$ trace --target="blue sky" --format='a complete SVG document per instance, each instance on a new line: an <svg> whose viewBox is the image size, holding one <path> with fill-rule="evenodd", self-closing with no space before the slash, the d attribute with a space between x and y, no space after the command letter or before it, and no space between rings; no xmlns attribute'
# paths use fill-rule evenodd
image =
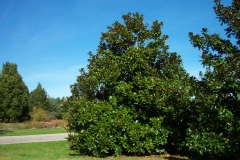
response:
<svg viewBox="0 0 240 160"><path fill-rule="evenodd" d="M70 90L69 86L75 82L76 78L79 74L79 69L86 66L89 57L87 53L91 50L95 54L100 38L102 32L107 32L107 26L112 24L116 21L122 21L121 16L129 12L138 12L144 15L144 22L151 24L155 19L164 22L162 32L170 36L166 43L171 46L169 51L175 51L182 56L184 68L192 75L197 76L202 67L199 61L201 52L193 48L189 41L188 32L199 33L203 27L208 28L210 33L218 33L224 37L224 28L219 23L213 10L214 3L213 0L123 0L27 0L0 0L0 70L3 64L7 61L18 64L18 71L23 78L23 80L29 89L31 91L37 87L38 82L40 82L50 97L55 97L70 96ZM221 0L224 5L231 5L231 0Z"/></svg>

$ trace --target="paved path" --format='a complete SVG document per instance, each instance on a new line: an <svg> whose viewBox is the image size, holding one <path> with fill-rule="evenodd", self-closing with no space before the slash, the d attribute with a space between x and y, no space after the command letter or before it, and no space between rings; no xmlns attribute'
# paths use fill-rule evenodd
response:
<svg viewBox="0 0 240 160"><path fill-rule="evenodd" d="M61 133L59 134L49 134L35 135L19 136L6 136L0 137L0 144L5 144L22 143L39 142L43 142L56 141L66 140L68 136L68 133Z"/></svg>

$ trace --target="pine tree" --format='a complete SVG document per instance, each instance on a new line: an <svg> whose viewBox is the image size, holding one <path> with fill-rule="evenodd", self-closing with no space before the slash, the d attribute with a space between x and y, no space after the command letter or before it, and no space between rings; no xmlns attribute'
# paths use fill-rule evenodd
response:
<svg viewBox="0 0 240 160"><path fill-rule="evenodd" d="M28 98L29 92L27 86L26 86L17 70L17 65L9 62L6 62L3 66L2 70L1 79L0 85L1 85L0 89L1 95L1 106L0 104L1 110L1 114L2 122L4 122L6 118L9 123L11 119L12 122L22 121L27 118L28 112L29 112L28 107Z"/></svg>
<svg viewBox="0 0 240 160"><path fill-rule="evenodd" d="M31 111L33 107L38 107L44 109L46 111L48 111L50 106L49 100L47 94L47 93L40 83L38 83L37 88L30 92L29 99L29 106Z"/></svg>

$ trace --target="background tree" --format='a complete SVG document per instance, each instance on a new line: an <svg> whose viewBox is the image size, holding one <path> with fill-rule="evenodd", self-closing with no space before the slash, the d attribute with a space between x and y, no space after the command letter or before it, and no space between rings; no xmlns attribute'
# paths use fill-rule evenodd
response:
<svg viewBox="0 0 240 160"><path fill-rule="evenodd" d="M0 103L1 101L0 106L0 116L1 118L4 117L3 103L3 89L2 85L3 87L2 81L3 83L2 78L2 70L0 73ZM3 119L2 120L3 122Z"/></svg>
<svg viewBox="0 0 240 160"><path fill-rule="evenodd" d="M72 90L72 95L65 105L69 107L69 130L77 134L71 137L72 145L71 147L96 156L103 156L109 154L119 155L123 153L132 154L148 154L165 152L170 147L180 147L183 143L187 123L184 118L188 114L186 111L190 98L189 77L183 68L180 56L175 53L168 52L169 45L166 45L167 35L162 34L161 29L164 23L156 21L152 23L151 27L143 22L143 16L138 13L122 15L123 23L115 22L112 26L108 26L108 32L102 33L99 46L96 54L89 53L90 57L87 71L81 68L81 75L77 77L77 82L71 86Z"/></svg>
<svg viewBox="0 0 240 160"><path fill-rule="evenodd" d="M201 154L234 155L239 155L240 151L240 101L239 97L240 89L240 52L239 48L240 44L240 10L239 12L240 5L239 0L233 0L231 6L225 6L220 3L220 0L215 0L215 5L214 10L218 18L222 25L227 26L225 30L226 32L227 39L223 39L217 34L209 34L206 28L202 28L202 34L194 34L190 32L189 34L192 44L200 50L202 50L202 64L206 69L205 73L200 73L202 79L195 81L194 85L195 87L195 97L192 108L192 123L188 124L190 126L188 131L187 144L191 150L199 152Z"/></svg>
<svg viewBox="0 0 240 160"><path fill-rule="evenodd" d="M23 121L27 116L29 111L28 108L28 96L29 94L27 86L26 86L17 70L17 65L13 63L7 62L3 65L0 81L1 80L0 84L1 84L0 90L1 94L1 105L0 103L1 110L1 114L2 122L4 122L6 118L8 122L13 121L11 122Z"/></svg>
<svg viewBox="0 0 240 160"><path fill-rule="evenodd" d="M59 97L55 98L49 97L48 100L49 98L50 108L48 110L53 118L56 119L62 119L66 111L65 111L63 107L63 103L65 99L64 97L60 98Z"/></svg>
<svg viewBox="0 0 240 160"><path fill-rule="evenodd" d="M37 88L30 92L29 99L29 106L31 111L33 107L37 107L41 108L46 111L48 111L50 106L50 103L48 98L47 93L40 83L38 83Z"/></svg>

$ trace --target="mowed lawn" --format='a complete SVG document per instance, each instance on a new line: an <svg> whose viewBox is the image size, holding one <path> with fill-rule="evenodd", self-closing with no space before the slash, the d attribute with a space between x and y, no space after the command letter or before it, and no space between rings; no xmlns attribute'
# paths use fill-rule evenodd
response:
<svg viewBox="0 0 240 160"><path fill-rule="evenodd" d="M85 160L90 160L94 159L99 160L102 158L91 157L87 156L83 156L74 151L70 150L69 147L70 142L66 141L46 142L30 143L20 144L16 144L0 145L0 159L3 160L70 160L74 159ZM122 159L127 160L164 160L168 159L173 160L187 159L182 157L177 157L165 155L164 156L160 156L134 157L127 157L123 156L117 157L108 157L103 159L108 160L118 160Z"/></svg>
<svg viewBox="0 0 240 160"><path fill-rule="evenodd" d="M0 145L0 160L33 160L31 159L38 160L73 160L77 159L84 160L90 160L94 159L99 160L103 158L98 158L94 157L86 156L81 155L77 152L69 149L70 144L67 140L65 141L44 142L28 143L14 144L10 144ZM66 133L67 131L63 128L46 128L24 129L1 129L0 127L0 136L13 136L30 135L47 134L62 133ZM135 157L128 157L124 156L116 157L108 157L103 159L106 160L118 160L122 159L127 160L167 160L165 159L174 160L187 159L186 157L172 156L167 155L163 155L161 156L157 156Z"/></svg>
<svg viewBox="0 0 240 160"><path fill-rule="evenodd" d="M67 126L67 122L63 120L53 120L49 122L33 122L17 123L0 123L0 136L14 136L29 135L48 134L60 133L64 133L68 132L63 128Z"/></svg>
<svg viewBox="0 0 240 160"><path fill-rule="evenodd" d="M66 139L66 141L46 142L30 143L18 144L14 144L0 145L0 159L3 160L49 160L49 159L53 160L57 160L62 159L62 160L67 159L82 159L79 155L69 149L69 143Z"/></svg>
<svg viewBox="0 0 240 160"><path fill-rule="evenodd" d="M20 129L6 130L0 129L0 136L14 136L31 135L46 134L63 133L67 133L66 129L62 128L38 128L34 129Z"/></svg>

